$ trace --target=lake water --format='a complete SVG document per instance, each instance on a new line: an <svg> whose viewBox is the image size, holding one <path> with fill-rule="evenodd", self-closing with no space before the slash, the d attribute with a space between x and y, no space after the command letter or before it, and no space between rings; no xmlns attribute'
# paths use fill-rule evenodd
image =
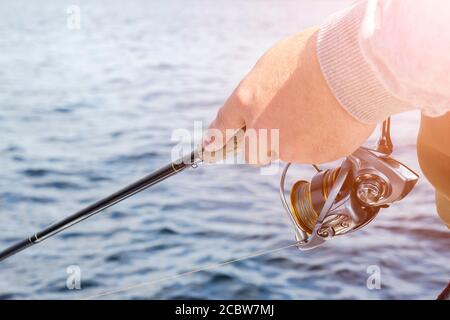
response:
<svg viewBox="0 0 450 320"><path fill-rule="evenodd" d="M59 1L35 1L2 0L0 9L0 248L5 247L131 182L168 162L175 142L171 140L172 131L179 128L193 129L193 121L210 122L218 108L260 55L277 40L322 21L331 13L345 6L350 1L180 1L71 1L81 9L81 30L67 28L67 3ZM260 175L259 171L245 166L223 166L215 165L189 170L110 209L0 264L0 299L73 299L87 297L109 299L167 299L188 298L213 299L434 299L450 278L449 233L435 213L433 191L424 177L404 201L383 211L371 225L349 236L338 238L313 251L303 252L290 248L179 278L173 276L195 269L291 244L294 240L292 230L278 197L279 175ZM415 146L419 115L412 113L393 118L392 128L397 157L418 171ZM74 265L81 269L81 291L66 288L67 268ZM379 266L381 273L381 290L367 290L368 266ZM311 174L310 168L298 168L297 175ZM129 288L99 297L99 293Z"/></svg>

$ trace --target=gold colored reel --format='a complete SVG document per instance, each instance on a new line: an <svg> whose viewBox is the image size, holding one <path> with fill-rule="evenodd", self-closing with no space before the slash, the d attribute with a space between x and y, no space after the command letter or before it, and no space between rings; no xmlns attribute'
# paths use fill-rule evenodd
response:
<svg viewBox="0 0 450 320"><path fill-rule="evenodd" d="M315 175L310 183L303 180L297 181L293 186L290 193L290 205L295 219L301 228L308 234L312 234L315 225L319 216L319 214L324 205L340 171L340 167L329 170L321 171Z"/></svg>
<svg viewBox="0 0 450 320"><path fill-rule="evenodd" d="M335 236L343 235L357 230L365 226L373 220L382 208L388 207L395 202L399 201L409 194L417 182L419 176L412 170L390 156L393 150L393 146L390 137L390 119L383 123L381 136L376 149L360 147L342 161L339 167L321 171L317 166L313 165L318 172L314 175L310 182L302 180L296 182L291 189L289 201L286 196L285 184L288 171L291 164L287 162L280 179L280 197L283 205L293 225L299 249L306 250L316 248Z"/></svg>

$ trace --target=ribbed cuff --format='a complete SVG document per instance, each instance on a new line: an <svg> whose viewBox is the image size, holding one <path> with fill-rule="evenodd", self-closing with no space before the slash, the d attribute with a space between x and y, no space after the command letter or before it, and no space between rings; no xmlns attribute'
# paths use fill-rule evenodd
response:
<svg viewBox="0 0 450 320"><path fill-rule="evenodd" d="M410 104L395 97L388 90L378 77L375 68L368 63L361 49L359 36L368 1L361 1L353 6L332 16L320 29L317 38L317 55L324 76L332 92L343 108L361 122L369 124L376 124L386 119L389 115L409 110L411 109Z"/></svg>

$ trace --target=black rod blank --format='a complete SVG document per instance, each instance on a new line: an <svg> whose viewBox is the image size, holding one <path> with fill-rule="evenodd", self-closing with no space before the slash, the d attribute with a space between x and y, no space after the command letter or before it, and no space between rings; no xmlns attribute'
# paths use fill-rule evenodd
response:
<svg viewBox="0 0 450 320"><path fill-rule="evenodd" d="M199 160L197 151L193 151L191 154L167 165L137 181L114 193L63 219L38 232L0 252L0 261L12 256L23 250L48 238L108 208L129 197L146 189L187 168L196 164Z"/></svg>

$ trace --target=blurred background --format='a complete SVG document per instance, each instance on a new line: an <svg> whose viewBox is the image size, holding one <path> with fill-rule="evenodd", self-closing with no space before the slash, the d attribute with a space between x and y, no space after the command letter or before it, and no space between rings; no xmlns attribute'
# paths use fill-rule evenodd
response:
<svg viewBox="0 0 450 320"><path fill-rule="evenodd" d="M328 15L348 5L351 1L313 0L284 1L268 0L230 1L182 0L152 1L141 0L119 1L37 1L1 0L0 9L0 248L5 247L131 182L169 161L175 141L170 141L173 130L180 128L192 130L195 119L209 123L219 107L261 54L278 40L324 20ZM278 197L279 175L265 176L246 166L223 166L215 165L189 170L106 211L0 264L0 299L70 299L96 295L101 292L153 281L203 266L290 244L294 239L292 229ZM372 224L358 232L332 241L314 251L302 252L292 248L178 279L173 279L100 297L106 299L381 299L434 299L447 283L450 273L449 234L435 212L433 190L423 176L414 191L403 201L382 212ZM415 147L419 114L409 113L393 118L392 131L397 157L419 172ZM67 290L67 268L70 264L80 266L82 273L82 290ZM372 265L380 266L381 290L367 290L367 268ZM80 29L73 28L73 5L80 10ZM295 172L297 180L311 174L309 167L299 167ZM374 143L375 134L367 144Z"/></svg>

